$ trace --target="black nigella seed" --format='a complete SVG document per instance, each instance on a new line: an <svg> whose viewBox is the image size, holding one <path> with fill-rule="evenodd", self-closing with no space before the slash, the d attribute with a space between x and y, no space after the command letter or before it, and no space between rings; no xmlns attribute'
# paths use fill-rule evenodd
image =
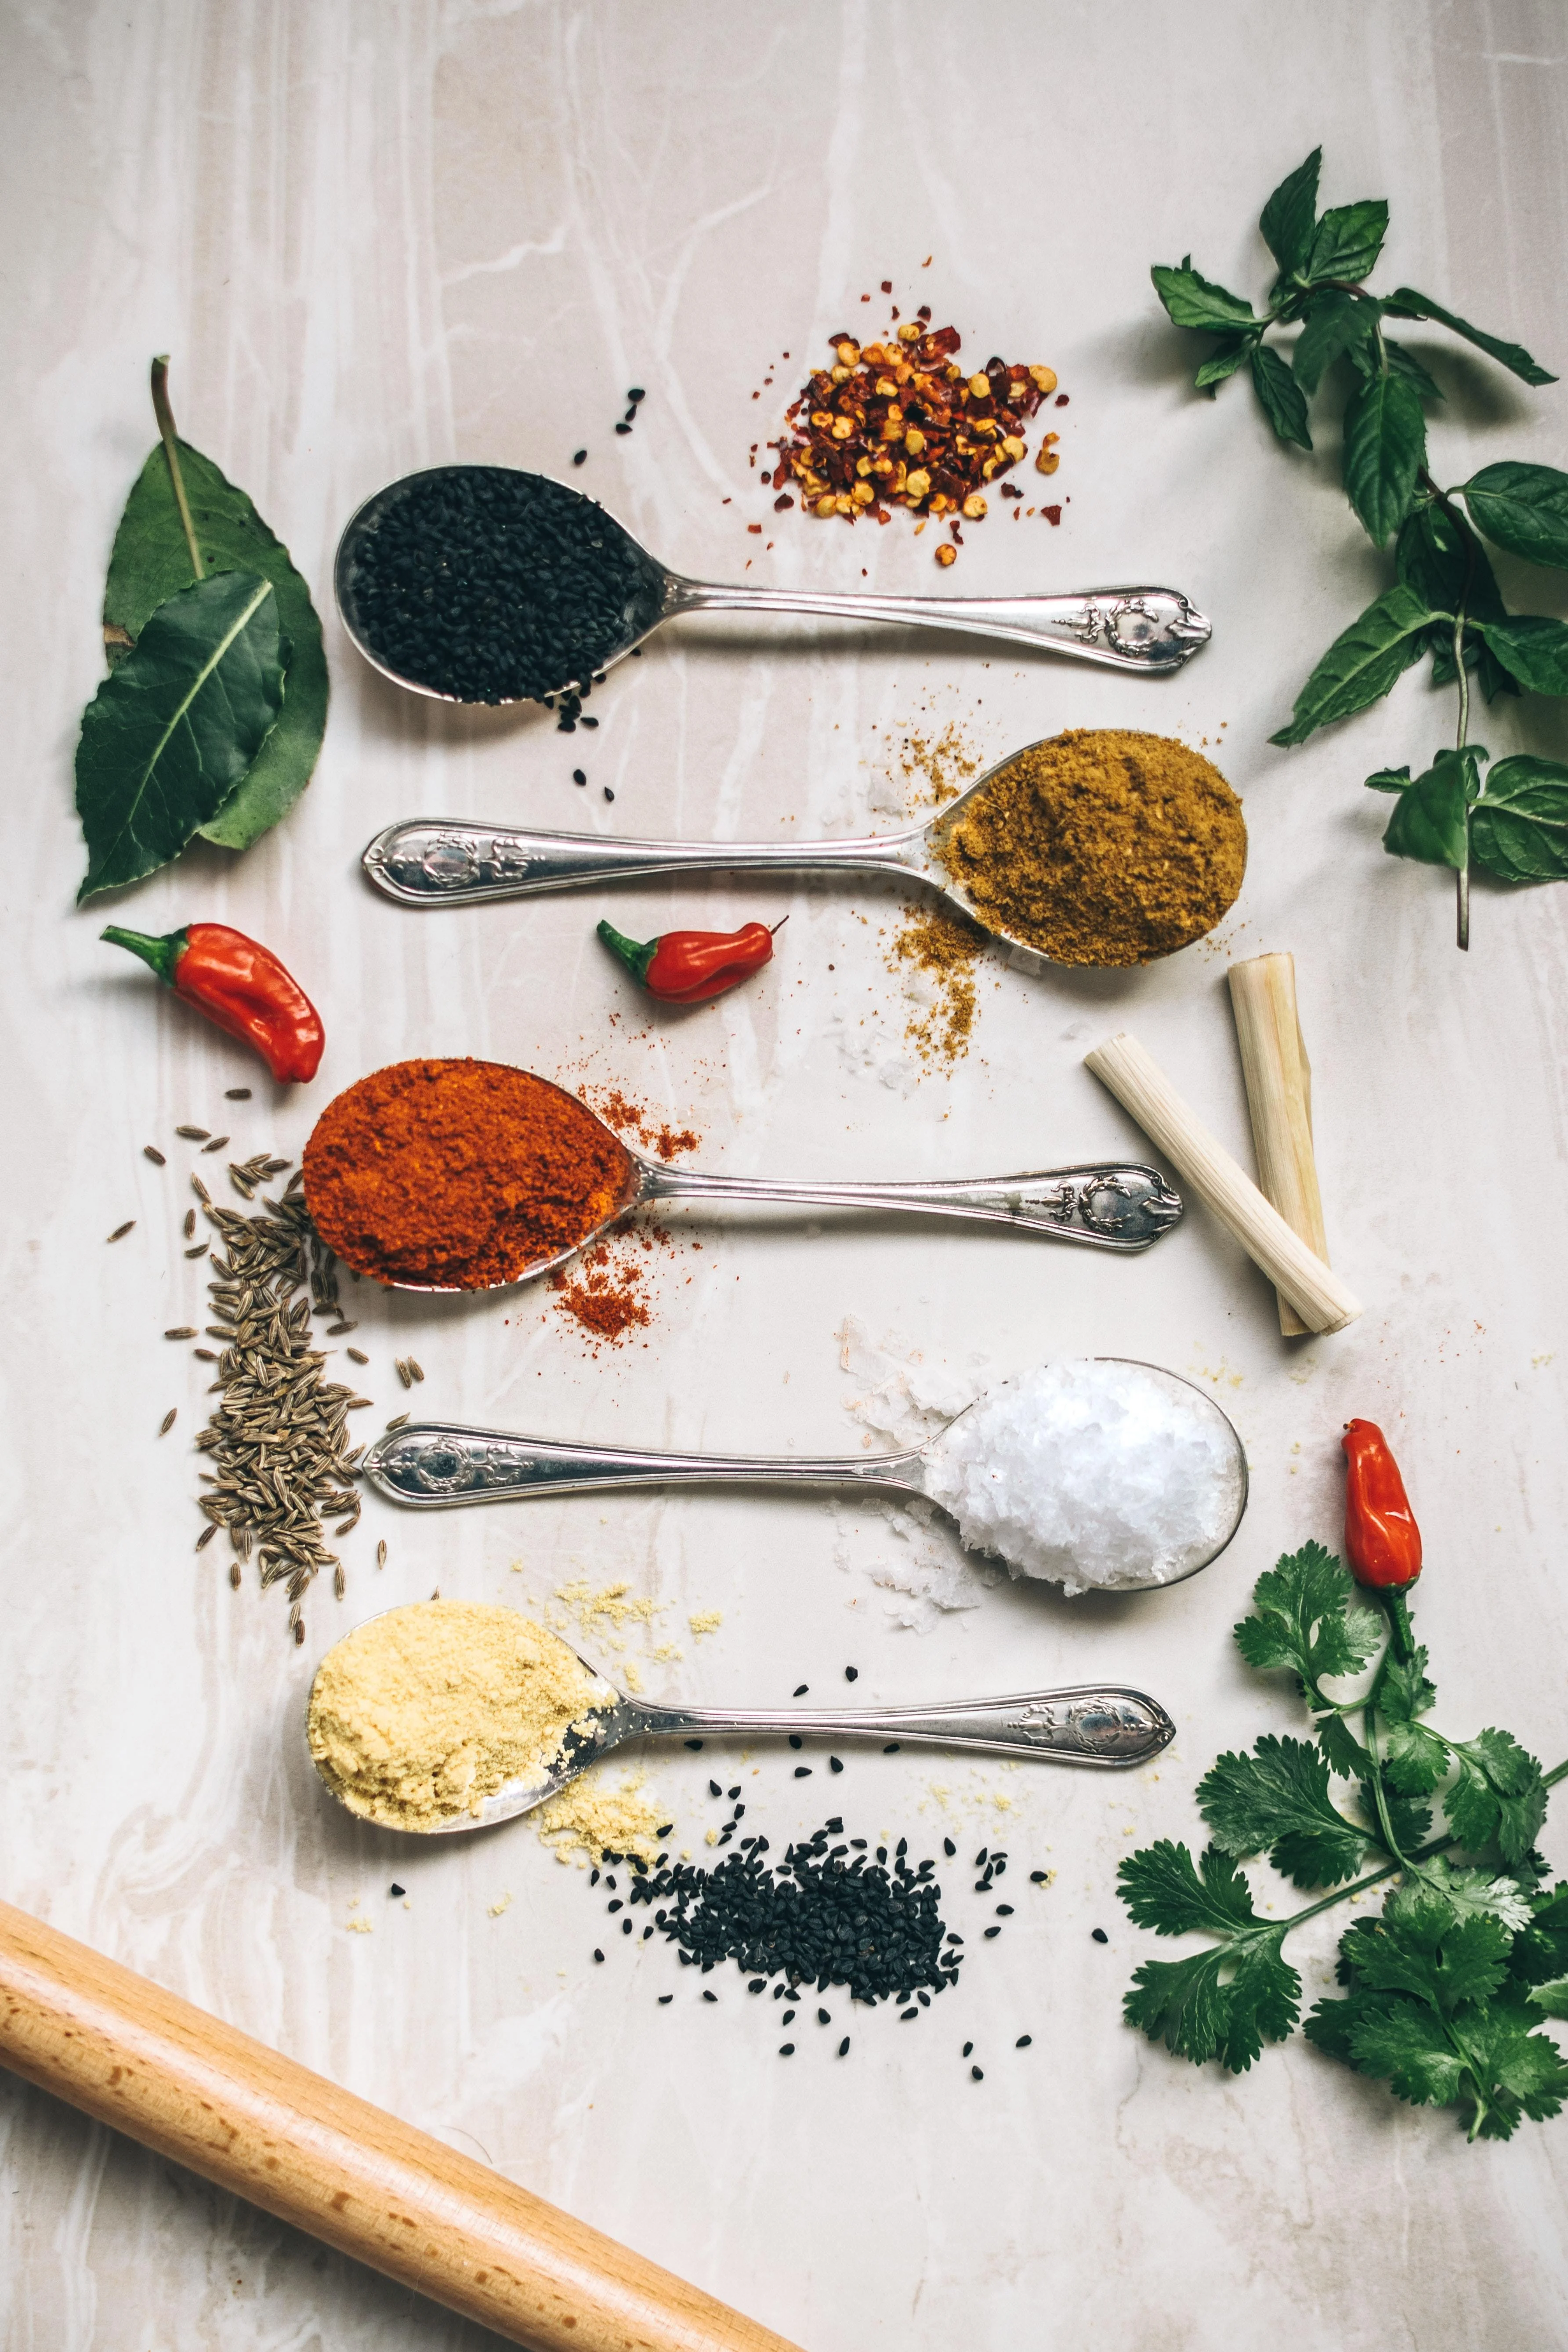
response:
<svg viewBox="0 0 1568 2352"><path fill-rule="evenodd" d="M593 1956L595 1963L602 1963L605 1958L605 1953L595 1947Z"/></svg>
<svg viewBox="0 0 1568 2352"><path fill-rule="evenodd" d="M886 1744L882 1752L889 1754L900 1752L900 1742L893 1742Z"/></svg>
<svg viewBox="0 0 1568 2352"><path fill-rule="evenodd" d="M654 1933L654 1927L652 1922L644 1927L642 1940L648 1940Z"/></svg>
<svg viewBox="0 0 1568 2352"><path fill-rule="evenodd" d="M797 1686L793 1694L795 1698L807 1694L809 1686L805 1684Z"/></svg>
<svg viewBox="0 0 1568 2352"><path fill-rule="evenodd" d="M587 459L588 452L585 447L575 451L572 461L574 466L581 466Z"/></svg>
<svg viewBox="0 0 1568 2352"><path fill-rule="evenodd" d="M876 1858L879 1864L885 1864L888 1858L886 1846L879 1845L876 1850Z"/></svg>
<svg viewBox="0 0 1568 2352"><path fill-rule="evenodd" d="M984 1939L992 1939L1000 1934L1001 1930L999 1926L994 1925L986 1928L984 1932Z"/></svg>
<svg viewBox="0 0 1568 2352"><path fill-rule="evenodd" d="M792 1748L800 1749L804 1744L802 1737L798 1735L789 1735L789 1744Z"/></svg>
<svg viewBox="0 0 1568 2352"><path fill-rule="evenodd" d="M843 1832L843 1822L841 1817L835 1816L829 1819L825 1827L830 1834L838 1835Z"/></svg>
<svg viewBox="0 0 1568 2352"><path fill-rule="evenodd" d="M659 1826L656 1832L657 1838L661 1839L671 1833L674 1826L672 1822ZM658 1859L661 1864L668 1857L661 1854Z"/></svg>
<svg viewBox="0 0 1568 2352"><path fill-rule="evenodd" d="M704 1744L701 1739L689 1739L684 1744L688 1749L695 1751L701 1749Z"/></svg>
<svg viewBox="0 0 1568 2352"><path fill-rule="evenodd" d="M787 2042L780 2046L779 2054L784 2057L792 2056L795 2053L795 2045L791 2042Z"/></svg>
<svg viewBox="0 0 1568 2352"><path fill-rule="evenodd" d="M969 2057L973 2054L973 2041L964 2042L961 2054L964 2059Z"/></svg>
<svg viewBox="0 0 1568 2352"><path fill-rule="evenodd" d="M901 1860L907 1855L908 1843L906 1838L900 1838L898 1842L895 1850L896 1856Z"/></svg>
<svg viewBox="0 0 1568 2352"><path fill-rule="evenodd" d="M585 786L587 779L584 772L580 769L574 769L573 773L573 782L579 786Z"/></svg>
<svg viewBox="0 0 1568 2352"><path fill-rule="evenodd" d="M811 1777L812 1768L798 1765L795 1769L794 1778Z"/></svg>
<svg viewBox="0 0 1568 2352"><path fill-rule="evenodd" d="M600 722L597 717L584 714L581 719L581 724L585 728L593 730L598 727ZM614 793L606 789L606 797L611 799L615 797Z"/></svg>
<svg viewBox="0 0 1568 2352"><path fill-rule="evenodd" d="M858 1679L858 1668L854 1666L847 1666L844 1671L846 1680L852 1683Z"/></svg>
<svg viewBox="0 0 1568 2352"><path fill-rule="evenodd" d="M601 1874L599 1869L595 1866L591 1873L589 1883L591 1888L599 1883Z"/></svg>
<svg viewBox="0 0 1568 2352"><path fill-rule="evenodd" d="M405 1890L403 1886L395 1883L392 1883L390 1889L390 1895L395 1898L399 1898L405 1895Z"/></svg>
<svg viewBox="0 0 1568 2352"><path fill-rule="evenodd" d="M1014 1908L1011 1905L1004 1903L995 1906L996 1912L999 1916L1013 1916Z"/></svg>
<svg viewBox="0 0 1568 2352"><path fill-rule="evenodd" d="M1029 2047L1032 2043L1032 2036L1026 2033L1017 2038L1015 2047L1020 2049Z"/></svg>
<svg viewBox="0 0 1568 2352"><path fill-rule="evenodd" d="M900 2011L900 2021L906 2021L918 2018L920 2012L917 2007L911 2006Z"/></svg>
<svg viewBox="0 0 1568 2352"><path fill-rule="evenodd" d="M1109 1937L1107 1932L1098 1927L1091 1931L1092 1939L1102 1945L1109 1944Z"/></svg>
<svg viewBox="0 0 1568 2352"><path fill-rule="evenodd" d="M847 2035L841 2042L837 2054L841 2058L847 2053L850 2046L850 2038Z"/></svg>
<svg viewBox="0 0 1568 2352"><path fill-rule="evenodd" d="M977 2082L984 2080L984 2072L979 2066L975 2065L971 2067L972 2079Z"/></svg>
<svg viewBox="0 0 1568 2352"><path fill-rule="evenodd" d="M719 1997L710 1990L704 1990L701 1996L705 2001L716 2004Z"/></svg>
<svg viewBox="0 0 1568 2352"><path fill-rule="evenodd" d="M720 1799L723 1793L720 1784L710 1779L709 1785L710 1795L714 1799Z"/></svg>
<svg viewBox="0 0 1568 2352"><path fill-rule="evenodd" d="M784 1983L781 1982L773 1988L773 1996L776 2000L784 1999L786 1991L786 1987Z"/></svg>
<svg viewBox="0 0 1568 2352"><path fill-rule="evenodd" d="M983 1848L975 1857L974 1866L978 1868L984 1866L988 1859L988 1850Z"/></svg>
<svg viewBox="0 0 1568 2352"><path fill-rule="evenodd" d="M610 1914L618 1913L623 1907L623 1901L618 1897L607 1906L607 1909ZM605 1882L613 1885L613 1882Z"/></svg>
<svg viewBox="0 0 1568 2352"><path fill-rule="evenodd" d="M830 2013L826 2009L818 2008L816 2014L817 2022L822 2025L826 2025L831 2022Z"/></svg>
<svg viewBox="0 0 1568 2352"><path fill-rule="evenodd" d="M624 420L628 426L636 420L637 410L635 405L626 410Z"/></svg>
<svg viewBox="0 0 1568 2352"><path fill-rule="evenodd" d="M749 1981L747 1990L753 1995L760 1994L765 1988L765 1978L757 1978Z"/></svg>
<svg viewBox="0 0 1568 2352"><path fill-rule="evenodd" d="M795 2010L790 2009L784 2011L781 2020L781 2024L786 2028L794 2021L797 2013Z"/></svg>
<svg viewBox="0 0 1568 2352"><path fill-rule="evenodd" d="M634 1923L628 1918L622 1921L622 1933L629 1936L633 1931ZM995 1930L991 1930L987 1933L994 1933Z"/></svg>
<svg viewBox="0 0 1568 2352"><path fill-rule="evenodd" d="M1049 1874L1043 1870L1037 1870L1030 1873L1030 1884L1040 1885L1047 1883Z"/></svg>
<svg viewBox="0 0 1568 2352"><path fill-rule="evenodd" d="M732 1801L739 1798L742 1792L740 1783L728 1790L727 1794L728 1798Z"/></svg>
<svg viewBox="0 0 1568 2352"><path fill-rule="evenodd" d="M674 1997L671 1993L658 1997L658 2005L668 2005L672 2002Z"/></svg>
<svg viewBox="0 0 1568 2352"><path fill-rule="evenodd" d="M842 1760L836 1757L828 1758L829 1770L835 1773L840 1772L845 1769Z"/></svg>
<svg viewBox="0 0 1568 2352"><path fill-rule="evenodd" d="M950 1859L956 1855L956 1848L954 1843L949 1838L943 1838L943 1852Z"/></svg>
<svg viewBox="0 0 1568 2352"><path fill-rule="evenodd" d="M645 389L640 387L633 387L628 389L626 395L628 402L635 404L639 403L647 397Z"/></svg>
<svg viewBox="0 0 1568 2352"><path fill-rule="evenodd" d="M613 428L617 436L626 436L630 434L632 428L629 423L623 421L618 421Z"/></svg>

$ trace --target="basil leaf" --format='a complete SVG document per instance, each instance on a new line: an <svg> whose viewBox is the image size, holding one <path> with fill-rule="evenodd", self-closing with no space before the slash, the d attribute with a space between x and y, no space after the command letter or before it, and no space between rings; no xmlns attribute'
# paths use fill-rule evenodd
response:
<svg viewBox="0 0 1568 2352"><path fill-rule="evenodd" d="M252 572L216 572L173 595L147 619L136 647L105 680L84 713L76 760L76 797L89 851L89 866L77 902L141 878L175 856L197 830L214 818L250 768L283 708L284 654L273 585Z"/></svg>
<svg viewBox="0 0 1568 2352"><path fill-rule="evenodd" d="M1151 271L1152 279L1172 320L1179 326L1226 333L1246 327L1261 328L1265 322L1255 318L1249 304L1208 281L1189 268L1173 268L1156 265Z"/></svg>
<svg viewBox="0 0 1568 2352"><path fill-rule="evenodd" d="M1388 205L1384 200L1366 200L1327 211L1317 226L1306 272L1313 283L1331 278L1361 282L1375 267L1388 226Z"/></svg>
<svg viewBox="0 0 1568 2352"><path fill-rule="evenodd" d="M1535 755L1518 754L1501 760L1489 773L1486 795L1475 804L1471 819L1472 853L1477 862L1507 882L1522 883L1568 879L1568 765Z"/></svg>
<svg viewBox="0 0 1568 2352"><path fill-rule="evenodd" d="M1466 865L1470 771L1462 756L1450 752L1439 755L1432 769L1415 780L1399 798L1383 838L1385 850L1394 856L1456 868Z"/></svg>
<svg viewBox="0 0 1568 2352"><path fill-rule="evenodd" d="M1382 373L1361 383L1352 395L1345 414L1343 474L1346 493L1375 545L1382 547L1410 510L1417 471L1426 452L1425 417L1417 394L1405 379Z"/></svg>
<svg viewBox="0 0 1568 2352"><path fill-rule="evenodd" d="M1344 630L1326 652L1297 697L1292 722L1268 738L1273 744L1288 746L1304 742L1318 728L1354 713L1389 692L1399 677L1419 656L1425 633L1443 615L1403 583L1389 589Z"/></svg>
<svg viewBox="0 0 1568 2352"><path fill-rule="evenodd" d="M1568 695L1568 625L1557 619L1524 614L1482 624L1486 642L1508 672L1525 690L1553 696Z"/></svg>
<svg viewBox="0 0 1568 2352"><path fill-rule="evenodd" d="M245 848L285 814L304 790L317 761L327 714L329 688L321 630L306 583L247 495L230 483L214 463L182 440L179 446L183 475L200 546L210 571L241 571L270 581L276 592L279 624L287 640L285 700L279 721L242 783L219 812L198 828L207 838L237 851ZM114 541L105 593L104 623L138 639L155 608L194 579L188 549L174 501L166 460L161 445L153 448L130 494Z"/></svg>
<svg viewBox="0 0 1568 2352"><path fill-rule="evenodd" d="M1429 320L1445 326L1487 353L1527 383L1539 387L1557 381L1556 377L1539 366L1522 347L1489 335L1414 289L1402 287L1384 300L1385 309L1402 316Z"/></svg>
<svg viewBox="0 0 1568 2352"><path fill-rule="evenodd" d="M1310 451L1312 445L1307 423L1307 407L1302 390L1279 353L1260 342L1254 343L1251 353L1251 371L1257 395L1278 437Z"/></svg>
<svg viewBox="0 0 1568 2352"><path fill-rule="evenodd" d="M1441 389L1425 367L1405 347L1384 336L1383 340L1383 348L1390 371L1405 378L1414 387L1422 398L1442 400L1445 396Z"/></svg>
<svg viewBox="0 0 1568 2352"><path fill-rule="evenodd" d="M1516 461L1503 461L1484 468L1461 488L1477 528L1496 543L1537 564L1568 568L1568 475L1555 468Z"/></svg>
<svg viewBox="0 0 1568 2352"><path fill-rule="evenodd" d="M1255 347L1254 339L1249 336L1236 336L1226 341L1199 365L1194 379L1195 390L1212 389L1237 371L1247 360L1249 351Z"/></svg>
<svg viewBox="0 0 1568 2352"><path fill-rule="evenodd" d="M1352 346L1369 347L1378 314L1375 305L1340 289L1333 289L1313 296L1306 311L1304 327L1295 347L1292 363L1297 381L1307 394L1316 394L1324 373L1334 359Z"/></svg>
<svg viewBox="0 0 1568 2352"><path fill-rule="evenodd" d="M1283 277L1304 269L1310 249L1316 223L1316 206L1321 155L1321 145L1273 191L1264 208L1258 226Z"/></svg>

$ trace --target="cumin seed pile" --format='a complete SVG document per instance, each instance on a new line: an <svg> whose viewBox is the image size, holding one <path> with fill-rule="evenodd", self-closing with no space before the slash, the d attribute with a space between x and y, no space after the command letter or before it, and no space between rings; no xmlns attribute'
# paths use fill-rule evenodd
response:
<svg viewBox="0 0 1568 2352"><path fill-rule="evenodd" d="M223 1249L211 1251L209 1337L223 1342L212 1391L222 1399L195 1442L212 1463L200 1505L209 1522L196 1548L226 1527L235 1556L229 1577L235 1586L255 1543L262 1589L286 1580L293 1638L302 1643L301 1596L322 1568L332 1568L339 1598L344 1589L342 1563L322 1539L324 1519L342 1517L335 1537L350 1533L362 1511L354 1482L362 1447L348 1447L347 1413L372 1402L344 1385L322 1380L326 1358L311 1345L310 1310L340 1316L334 1260L311 1226L297 1172L279 1200L264 1199L262 1213L249 1217L214 1203L197 1177L192 1180L206 1219L217 1229Z"/></svg>

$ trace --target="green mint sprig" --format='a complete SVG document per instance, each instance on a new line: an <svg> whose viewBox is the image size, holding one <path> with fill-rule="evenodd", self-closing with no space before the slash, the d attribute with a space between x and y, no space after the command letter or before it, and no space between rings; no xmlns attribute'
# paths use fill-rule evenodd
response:
<svg viewBox="0 0 1568 2352"><path fill-rule="evenodd" d="M1288 747L1379 700L1422 656L1431 656L1434 683L1458 688L1456 745L1413 779L1408 766L1368 777L1369 787L1398 796L1383 840L1389 853L1455 869L1458 945L1468 947L1469 872L1478 866L1510 884L1568 879L1568 765L1527 754L1500 761L1483 779L1484 749L1468 743L1471 672L1489 704L1499 693L1568 696L1568 625L1552 616L1508 611L1482 539L1538 565L1568 570L1568 474L1545 467L1502 460L1445 489L1428 471L1426 404L1444 396L1426 367L1386 331L1389 320L1435 322L1535 387L1557 381L1521 347L1487 333L1408 286L1376 297L1363 284L1378 262L1389 223L1385 201L1365 200L1317 214L1321 147L1270 195L1258 225L1278 268L1263 313L1184 264L1150 273L1173 322L1217 338L1194 381L1213 396L1220 382L1245 368L1278 439L1310 451L1310 406L1336 368L1343 400L1343 482L1350 501L1376 547L1394 541L1394 583L1336 638L1300 690L1291 720L1269 740ZM1288 361L1267 336L1284 328L1300 328Z"/></svg>
<svg viewBox="0 0 1568 2352"><path fill-rule="evenodd" d="M1415 2104L1458 2107L1472 2138L1510 2137L1521 2119L1554 2116L1568 2097L1568 2064L1542 2023L1568 2015L1568 1882L1549 1889L1535 1848L1552 1785L1568 1775L1568 1761L1548 1774L1509 1732L1493 1728L1454 1741L1426 1720L1437 1696L1403 1594L1380 1593L1385 1615L1364 1604L1339 1559L1310 1542L1258 1580L1251 1613L1233 1630L1241 1655L1258 1671L1292 1673L1310 1718L1311 1740L1269 1735L1217 1759L1196 1790L1210 1843L1195 1860L1188 1846L1163 1839L1122 1863L1118 1889L1135 1924L1163 1937L1205 1935L1207 1947L1175 1961L1147 1960L1136 1971L1123 2007L1129 2022L1188 2061L1247 2072L1267 2043L1285 2041L1300 2020L1301 1979L1282 1953L1286 1938L1309 1920L1389 1879L1398 1879L1376 1918L1359 1918L1341 1938L1337 1975L1344 1995L1319 2002L1304 2023L1309 2041ZM1261 1854L1294 1886L1333 1890L1281 1919L1260 1916L1238 1863ZM1365 1691L1347 1701L1331 1696L1324 1685L1364 1676L1377 1658ZM1442 1810L1447 1833L1433 1838L1431 1800Z"/></svg>

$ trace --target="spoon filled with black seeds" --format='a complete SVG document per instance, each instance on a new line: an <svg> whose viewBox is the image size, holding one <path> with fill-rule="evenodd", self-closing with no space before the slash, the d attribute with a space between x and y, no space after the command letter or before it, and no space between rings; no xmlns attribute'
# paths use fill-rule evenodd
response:
<svg viewBox="0 0 1568 2352"><path fill-rule="evenodd" d="M1157 675L1177 669L1210 638L1210 624L1179 591L1145 586L1005 598L916 597L838 593L690 580L658 562L597 502L547 477L498 466L454 465L420 471L390 485L360 507L343 531L335 563L335 593L343 622L358 648L380 673L416 692L450 700L494 705L531 698L560 709L559 724L589 724L580 707L611 664L635 650L660 623L680 614L725 607L934 626L1050 648L1078 658Z"/></svg>

